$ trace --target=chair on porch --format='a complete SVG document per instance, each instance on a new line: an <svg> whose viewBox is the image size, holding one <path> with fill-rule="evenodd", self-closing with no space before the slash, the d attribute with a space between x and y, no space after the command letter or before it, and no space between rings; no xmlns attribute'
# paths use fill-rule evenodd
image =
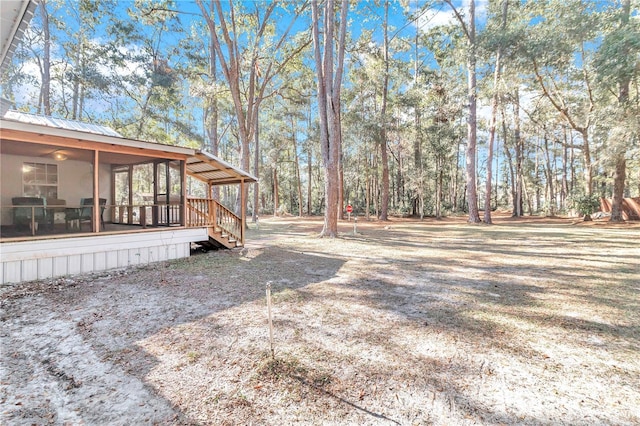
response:
<svg viewBox="0 0 640 426"><path fill-rule="evenodd" d="M56 214L63 213L63 215L66 211L66 200L54 198L46 198L45 203L45 211L46 221L52 230L56 230L55 229Z"/></svg>
<svg viewBox="0 0 640 426"><path fill-rule="evenodd" d="M93 217L92 212L93 210L94 198L82 198L80 202L81 207L76 209L66 209L65 220L68 229L71 222L78 221L78 229L82 231L82 223L87 222L92 223ZM103 214L106 208L106 198L99 198L100 214L100 219L101 229L105 230L105 224Z"/></svg>
<svg viewBox="0 0 640 426"><path fill-rule="evenodd" d="M23 207L13 207L13 224L17 226L28 225L33 235L37 232L38 224L44 224L46 219L44 204L44 199L37 197L12 197L12 206L25 206Z"/></svg>

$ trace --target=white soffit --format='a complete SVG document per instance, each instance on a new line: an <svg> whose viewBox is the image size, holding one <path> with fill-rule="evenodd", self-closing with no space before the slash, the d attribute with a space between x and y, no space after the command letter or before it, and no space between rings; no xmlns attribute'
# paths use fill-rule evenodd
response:
<svg viewBox="0 0 640 426"><path fill-rule="evenodd" d="M9 62L29 23L35 11L39 0L0 0L0 71L5 68L5 64Z"/></svg>

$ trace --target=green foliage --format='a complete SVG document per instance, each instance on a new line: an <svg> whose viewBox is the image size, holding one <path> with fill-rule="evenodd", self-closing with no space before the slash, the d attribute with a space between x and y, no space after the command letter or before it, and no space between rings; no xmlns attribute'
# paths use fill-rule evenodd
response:
<svg viewBox="0 0 640 426"><path fill-rule="evenodd" d="M574 200L574 207L580 214L585 215L590 215L600 210L600 197L596 195L584 195Z"/></svg>
<svg viewBox="0 0 640 426"><path fill-rule="evenodd" d="M502 49L496 148L495 193L490 195L501 206L511 206L517 179L525 185L524 205L536 210L560 197L559 210L572 205L567 197L584 186L584 143L578 127L588 128L595 182L610 185L615 155L628 158L627 191L634 197L640 186L639 138L640 130L639 67L640 35L637 0L631 0L631 18L625 21L624 0L601 2L579 0L509 1L506 25L502 21L502 0L486 2L486 19L477 31L479 109L487 112L494 90L493 80L496 52ZM353 2L352 31L349 35L342 98L342 161L345 199L363 213L367 207L372 215L380 210L381 146L389 150L392 192L389 210L404 214L432 214L438 204L444 210L458 211L465 198L464 166L468 107L466 73L468 46L460 25L444 22L439 26L432 25L447 8L440 0L421 2L403 0L389 4L395 15L390 33L389 88L387 110L387 141L383 146L378 139L380 132L381 83L385 70L380 30L382 26L381 2ZM241 127L231 90L217 58L217 71L212 71L209 29L205 20L181 1L51 0L47 1L52 39L51 97L54 115L103 123L130 137L197 147L211 143L212 105L216 105L218 155L236 165L256 144L240 149ZM280 2L268 17L262 36L257 36L268 2L235 2L235 25L227 27L237 41L239 97L246 115L252 102L260 97L258 166L261 212L273 210L275 186L279 195L278 210L323 213L325 198L318 128L315 71L308 26L295 24L283 40L279 39L295 11L308 20L307 2ZM2 81L2 93L22 111L39 112L44 28L37 12ZM479 114L478 178L483 180L488 122L485 114ZM591 211L598 207L581 199L575 202L580 211ZM230 8L222 1L224 18L230 23ZM548 180L553 178L555 197L550 194ZM630 85L627 95L622 97L620 86ZM257 71L255 82L250 81L251 70ZM550 94L544 95L540 82Z"/></svg>

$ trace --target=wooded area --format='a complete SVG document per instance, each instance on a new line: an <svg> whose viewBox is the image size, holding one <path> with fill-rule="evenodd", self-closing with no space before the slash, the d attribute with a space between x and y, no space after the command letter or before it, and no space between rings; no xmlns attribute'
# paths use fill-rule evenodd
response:
<svg viewBox="0 0 640 426"><path fill-rule="evenodd" d="M203 148L260 177L260 185L249 189L249 209L254 215L325 214L325 235L336 235L336 220L350 203L358 216L385 218L389 215L436 216L466 211L469 222L491 222L491 210L510 209L515 217L527 214L565 214L592 197L613 198L612 221L621 220L621 198L640 196L640 87L640 3L636 0L465 1L383 0L376 1L222 2L218 0L172 1L42 0L8 72L2 78L2 92L19 110L103 124L128 137ZM242 197L229 191L215 196L232 197L236 205Z"/></svg>

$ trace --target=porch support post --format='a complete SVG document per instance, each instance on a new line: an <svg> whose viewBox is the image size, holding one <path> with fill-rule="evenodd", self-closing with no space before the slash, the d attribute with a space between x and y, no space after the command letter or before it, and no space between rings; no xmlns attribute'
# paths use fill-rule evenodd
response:
<svg viewBox="0 0 640 426"><path fill-rule="evenodd" d="M133 165L129 165L128 168L128 195L127 218L127 222L129 225L133 225L133 210L134 212L133 203Z"/></svg>
<svg viewBox="0 0 640 426"><path fill-rule="evenodd" d="M240 183L241 199L241 228L240 226L241 243L244 247L245 241L245 237L246 215L246 203L245 182L243 178Z"/></svg>
<svg viewBox="0 0 640 426"><path fill-rule="evenodd" d="M186 161L180 160L181 187L180 212L180 222L181 226L186 226L186 204L187 198L186 194L187 190L187 180L186 165Z"/></svg>
<svg viewBox="0 0 640 426"><path fill-rule="evenodd" d="M151 207L152 215L152 226L158 226L158 181L159 177L158 170L159 163L158 160L154 160L153 165L153 206Z"/></svg>
<svg viewBox="0 0 640 426"><path fill-rule="evenodd" d="M93 200L92 229L94 233L100 232L100 217L101 215L99 203L99 151L95 149L94 153L93 166Z"/></svg>
<svg viewBox="0 0 640 426"><path fill-rule="evenodd" d="M115 174L113 170L113 163L110 168L110 199L112 200L116 200L116 181ZM114 221L115 213L116 215L115 201L113 201L111 207L109 207L110 217L112 218L112 222ZM121 210L120 208L120 215L122 215ZM120 225L122 221L120 219Z"/></svg>
<svg viewBox="0 0 640 426"><path fill-rule="evenodd" d="M207 219L208 225L213 225L214 231L217 224L217 208L216 201L213 196L213 185L210 180L207 183L207 188L208 188L206 200L207 210L208 215Z"/></svg>

